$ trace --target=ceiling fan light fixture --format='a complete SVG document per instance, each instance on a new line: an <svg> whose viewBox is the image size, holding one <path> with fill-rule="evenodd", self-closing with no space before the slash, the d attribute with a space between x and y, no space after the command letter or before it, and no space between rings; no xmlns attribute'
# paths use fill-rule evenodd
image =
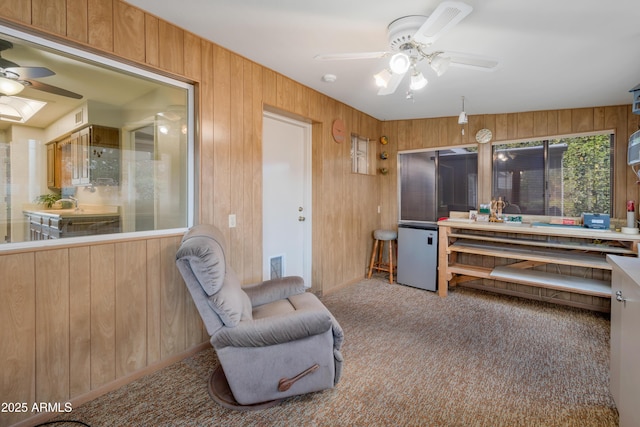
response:
<svg viewBox="0 0 640 427"><path fill-rule="evenodd" d="M390 71L387 69L385 69L374 75L374 78L376 86L382 88L386 88L392 76Z"/></svg>
<svg viewBox="0 0 640 427"><path fill-rule="evenodd" d="M410 88L413 91L423 89L428 83L428 81L421 72L415 72L415 70L411 77Z"/></svg>
<svg viewBox="0 0 640 427"><path fill-rule="evenodd" d="M402 52L399 52L392 56L389 63L390 68L393 73L398 74L403 74L407 72L411 65L411 61L408 55Z"/></svg>
<svg viewBox="0 0 640 427"><path fill-rule="evenodd" d="M430 63L431 68L436 72L437 76L443 75L448 69L451 62L451 58L442 56L438 54Z"/></svg>
<svg viewBox="0 0 640 427"><path fill-rule="evenodd" d="M10 96L15 95L22 91L24 87L21 83L15 80L0 76L0 94Z"/></svg>

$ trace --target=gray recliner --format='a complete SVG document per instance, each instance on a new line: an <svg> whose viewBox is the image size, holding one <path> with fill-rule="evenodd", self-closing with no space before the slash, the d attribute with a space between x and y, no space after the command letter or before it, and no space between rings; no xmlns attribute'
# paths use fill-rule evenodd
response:
<svg viewBox="0 0 640 427"><path fill-rule="evenodd" d="M204 323L222 368L215 371L211 378L209 389L213 399L224 406L236 409L259 408L274 404L287 397L332 388L340 379L343 358L340 351L343 340L343 331L334 317L315 295L306 291L301 277L285 277L242 287L238 278L226 259L224 238L219 230L210 225L197 225L188 230L177 253L176 262Z"/></svg>

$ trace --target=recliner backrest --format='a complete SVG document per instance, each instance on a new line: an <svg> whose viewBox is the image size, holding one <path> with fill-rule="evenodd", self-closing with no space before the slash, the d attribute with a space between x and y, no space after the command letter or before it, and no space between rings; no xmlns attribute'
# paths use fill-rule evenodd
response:
<svg viewBox="0 0 640 427"><path fill-rule="evenodd" d="M176 255L176 263L187 285L210 336L223 326L234 327L241 321L251 318L251 303L248 296L242 289L238 278L226 259L224 237L218 229L210 225L198 225L191 228L184 236L180 247Z"/></svg>

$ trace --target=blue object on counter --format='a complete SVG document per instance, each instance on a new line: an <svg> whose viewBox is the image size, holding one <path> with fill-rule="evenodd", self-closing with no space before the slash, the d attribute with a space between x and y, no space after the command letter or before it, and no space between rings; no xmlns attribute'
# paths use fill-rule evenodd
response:
<svg viewBox="0 0 640 427"><path fill-rule="evenodd" d="M583 213L582 216L583 226L587 228L594 229L609 229L610 225L610 218L609 214L587 213Z"/></svg>

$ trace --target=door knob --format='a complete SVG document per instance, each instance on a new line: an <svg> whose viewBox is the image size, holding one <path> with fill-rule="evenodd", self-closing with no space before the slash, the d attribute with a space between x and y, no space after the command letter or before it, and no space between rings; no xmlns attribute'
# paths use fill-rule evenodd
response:
<svg viewBox="0 0 640 427"><path fill-rule="evenodd" d="M305 221L306 218L303 216L299 216L298 219L298 221L302 222Z"/></svg>

